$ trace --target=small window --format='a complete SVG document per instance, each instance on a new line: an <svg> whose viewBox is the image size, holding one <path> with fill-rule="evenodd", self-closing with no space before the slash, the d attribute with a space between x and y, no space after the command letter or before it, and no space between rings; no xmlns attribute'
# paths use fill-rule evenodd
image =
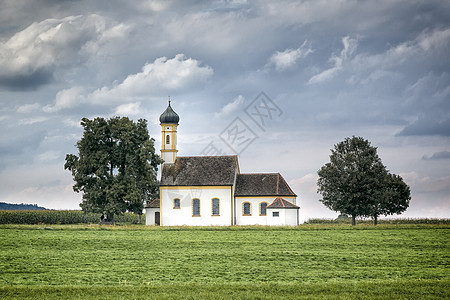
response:
<svg viewBox="0 0 450 300"><path fill-rule="evenodd" d="M173 200L173 208L176 209L180 209L180 199L176 198Z"/></svg>
<svg viewBox="0 0 450 300"><path fill-rule="evenodd" d="M219 216L220 214L220 200L218 198L214 198L210 201L212 201L212 216Z"/></svg>
<svg viewBox="0 0 450 300"><path fill-rule="evenodd" d="M273 212L272 215L274 217L279 217L279 212Z"/></svg>
<svg viewBox="0 0 450 300"><path fill-rule="evenodd" d="M251 203L247 202L244 202L243 205L243 216L251 216L252 212L251 211Z"/></svg>
<svg viewBox="0 0 450 300"><path fill-rule="evenodd" d="M200 216L200 199L194 198L196 199L192 199L192 216Z"/></svg>
<svg viewBox="0 0 450 300"><path fill-rule="evenodd" d="M166 137L166 144L170 144L170 137L168 134Z"/></svg>
<svg viewBox="0 0 450 300"><path fill-rule="evenodd" d="M266 202L262 202L259 204L260 210L260 216L266 216L266 210L268 203Z"/></svg>

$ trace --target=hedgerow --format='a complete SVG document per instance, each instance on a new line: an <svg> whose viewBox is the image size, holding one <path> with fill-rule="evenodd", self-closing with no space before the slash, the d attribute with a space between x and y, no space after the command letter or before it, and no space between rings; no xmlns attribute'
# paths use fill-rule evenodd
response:
<svg viewBox="0 0 450 300"><path fill-rule="evenodd" d="M450 224L450 219L428 218L399 218L395 219L379 219L377 224L433 224L437 225ZM351 218L347 219L342 218L334 219L329 219L313 218L308 220L303 224L351 224ZM357 224L373 224L373 220L369 219L357 219Z"/></svg>
<svg viewBox="0 0 450 300"><path fill-rule="evenodd" d="M0 224L80 224L99 223L100 219L100 215L95 213L86 213L82 211L74 210L43 210L39 211L21 210L5 210L0 212ZM128 213L115 216L113 220L117 223L130 223L135 224L139 222L137 214ZM141 220L145 220L144 216Z"/></svg>

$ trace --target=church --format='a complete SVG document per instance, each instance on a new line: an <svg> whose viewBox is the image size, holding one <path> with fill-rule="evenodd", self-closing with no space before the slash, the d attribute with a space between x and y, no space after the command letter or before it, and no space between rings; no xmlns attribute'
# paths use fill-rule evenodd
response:
<svg viewBox="0 0 450 300"><path fill-rule="evenodd" d="M169 101L168 108L160 115L160 123L162 130L162 139L161 156L163 161L160 184L160 199L155 199L145 207L146 215L146 225L179 226L214 226L257 225L294 226L299 225L299 208L296 204L297 195L293 191L280 173L241 173L237 155L221 156L178 156L177 141L177 130L180 118L172 108Z"/></svg>

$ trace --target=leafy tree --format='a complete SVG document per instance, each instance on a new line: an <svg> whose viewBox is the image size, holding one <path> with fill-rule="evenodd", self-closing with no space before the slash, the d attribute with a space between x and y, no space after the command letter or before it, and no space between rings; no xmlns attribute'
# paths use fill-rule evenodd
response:
<svg viewBox="0 0 450 300"><path fill-rule="evenodd" d="M399 213L405 210L409 204L409 187L401 185L402 180L400 176L389 174L378 155L376 147L371 146L370 142L360 137L345 138L345 140L335 145L330 156L330 162L324 165L318 172L319 177L318 182L318 191L322 196L321 202L327 207L335 211L352 216L352 225L355 225L357 216L369 216L374 217L375 223L377 217L382 214L384 215L388 214Z"/></svg>
<svg viewBox="0 0 450 300"><path fill-rule="evenodd" d="M409 186L404 182L401 176L388 173L385 179L385 183L383 197L379 198L375 205L372 209L372 216L374 220L374 224L377 225L378 216L382 215L386 215L399 214L406 210L409 206L409 203L411 199Z"/></svg>
<svg viewBox="0 0 450 300"><path fill-rule="evenodd" d="M158 168L162 161L159 156L155 154L154 139L149 136L146 120L140 119L136 123L125 117L115 117L108 120L101 118L89 119L83 118L81 124L84 129L83 137L77 143L79 156L72 154L66 155L66 161L64 167L72 172L75 183L73 187L74 191L83 193L83 199L80 205L84 212L106 213L107 219L113 220L114 214L120 214L126 211L142 214L144 201L157 193L158 186L156 177Z"/></svg>

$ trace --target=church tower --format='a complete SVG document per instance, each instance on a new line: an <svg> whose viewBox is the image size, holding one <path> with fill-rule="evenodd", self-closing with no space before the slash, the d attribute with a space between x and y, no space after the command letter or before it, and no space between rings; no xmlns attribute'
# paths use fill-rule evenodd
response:
<svg viewBox="0 0 450 300"><path fill-rule="evenodd" d="M161 157L164 161L164 164L172 164L175 162L178 150L177 149L177 128L179 120L179 115L172 109L169 99L169 104L166 110L161 114L160 119L160 123L162 130L162 140Z"/></svg>

